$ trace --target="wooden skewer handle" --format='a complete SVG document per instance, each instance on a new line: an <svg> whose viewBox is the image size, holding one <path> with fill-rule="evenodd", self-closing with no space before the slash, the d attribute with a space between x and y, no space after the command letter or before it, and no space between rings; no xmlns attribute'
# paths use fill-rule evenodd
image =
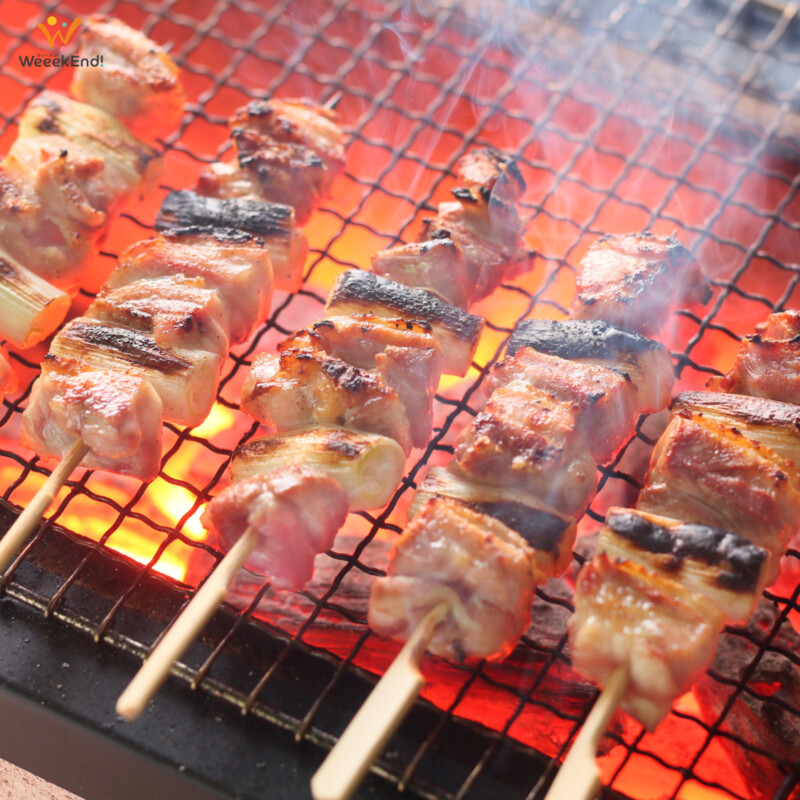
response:
<svg viewBox="0 0 800 800"><path fill-rule="evenodd" d="M443 603L436 606L427 614L357 713L346 730L313 777L311 783L313 800L347 800L358 786L369 767L385 746L392 734L404 718L424 684L424 679L419 670L419 663L436 626L448 612L448 606Z"/></svg>
<svg viewBox="0 0 800 800"><path fill-rule="evenodd" d="M2 574L23 546L31 533L41 521L43 515L70 475L88 453L89 449L79 438L65 455L39 490L0 541L0 574Z"/></svg>
<svg viewBox="0 0 800 800"><path fill-rule="evenodd" d="M600 739L626 691L628 685L629 675L627 668L621 667L612 673L561 767L547 795L545 800L590 800L596 793L600 785L600 780L595 761L597 749Z"/></svg>
<svg viewBox="0 0 800 800"><path fill-rule="evenodd" d="M259 538L254 529L248 528L215 569L150 654L136 675L117 701L116 708L117 714L129 721L135 720L142 712L168 676L173 663L178 660L190 644L200 633L226 595L227 590L234 577L258 544Z"/></svg>

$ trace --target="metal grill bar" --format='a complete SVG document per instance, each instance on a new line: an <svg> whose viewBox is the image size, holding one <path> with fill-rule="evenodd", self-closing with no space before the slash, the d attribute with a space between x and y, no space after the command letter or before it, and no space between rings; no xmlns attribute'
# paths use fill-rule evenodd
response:
<svg viewBox="0 0 800 800"><path fill-rule="evenodd" d="M786 123L800 112L800 84L767 86L760 79L777 51L791 68L800 57L780 43L800 33L797 7L768 0L738 0L729 6L701 0L677 0L659 4L638 0L534 0L524 9L543 24L509 40L501 17L494 26L473 18L475 2L454 0L425 14L403 2L320 2L290 18L291 2L141 3L139 13L122 0L112 0L97 9L128 18L158 40L174 37L173 54L190 82L191 104L179 130L163 142L169 169L162 190L186 186L176 179L225 154L227 113L246 99L274 93L328 98L339 91L354 153L339 193L311 223L312 248L303 291L280 302L251 343L233 352L217 397L222 407L236 410L236 385L253 354L319 314L331 275L341 267L365 267L370 251L413 237L417 220L447 196L456 160L473 145L498 144L517 150L530 189L521 203L532 216L531 228L547 234L532 280L501 288L485 310L492 338L469 380L437 396L437 429L386 510L377 516L361 513L360 539L346 551L328 553L335 566L328 584L298 594L305 610L292 626L262 607L273 596L267 583L258 586L249 602L226 620L199 659L190 655L178 669L181 678L305 738L329 746L335 733L326 727L325 714L338 695L382 649L360 611L347 603L347 585L360 576L380 574L368 556L374 542L400 530L398 510L423 467L452 450L453 433L477 410L477 390L516 322L533 314L566 313L575 264L587 242L613 225L681 229L699 257L724 249L737 266L714 281L715 298L705 315L681 314L686 344L675 356L682 380L693 385L722 368L708 343L745 333L733 311L744 302L749 320L794 302L800 269L771 239L777 230L800 236L799 169L785 154L800 159L800 143L785 140ZM204 560L205 569L220 559L217 550L184 530L192 517L216 490L235 443L254 436L257 426L239 425L235 439L223 443L171 425L159 479L192 498L172 525L143 511L148 488L139 486L121 498L89 472L73 479L50 520L67 522L72 508L88 500L114 515L97 542L87 545L55 589L44 596L15 573L0 589L109 645L144 654L153 642L116 630L122 613L176 545ZM543 689L567 662L565 637L548 645L525 636L518 649L520 668L511 673L483 663L436 668L456 687L447 699L439 698L435 721L403 756L382 759L377 770L424 797L467 798L501 771L510 752L530 758L517 729L546 714L578 731L588 709L567 711ZM776 762L773 754L719 728L742 692L774 704L745 680L736 684L724 713L711 723L677 708L670 717L701 737L687 761L654 750L644 731L611 735L624 752L612 771L611 787L628 791L626 775L637 757L675 775L665 791L675 798L692 782L719 791L721 797L744 798L741 790L699 769L711 743L724 740ZM129 581L113 588L105 607L87 616L72 596L87 574L108 562L108 547L130 525L140 525L161 539ZM432 784L430 767L460 718L475 718L475 697L489 694L500 708L463 773L446 786ZM24 89L10 108L1 108L0 145L13 139L13 121L46 80L28 77L13 68L15 46L37 47L35 15L18 28L0 22L0 35L13 43L0 53L0 77ZM258 631L271 642L269 656L247 686L233 687L218 677L219 667L244 630ZM272 689L301 657L324 661L328 674L300 710L286 711ZM702 45L691 54L676 86L653 86L649 70L663 64L685 26L699 20ZM10 501L46 471L35 458L1 446L0 465L15 473L4 486L3 500ZM599 477L605 493L639 487L627 459L635 443L653 444L641 419L631 444ZM103 254L111 259L127 242L151 232L152 203L124 213ZM551 759L517 780L510 797L541 798L556 766ZM753 125L730 111L746 96L772 103L774 114L756 138ZM634 49L638 67L601 86L614 71L607 62L610 41ZM749 668L750 675L789 613L798 611L798 589L788 596L767 593L782 608L777 624ZM201 480L178 474L176 466L193 447L212 465ZM29 394L30 385L4 405L0 434L14 429ZM694 85L704 80L723 86L719 106L697 109ZM319 640L327 625L346 626L349 643L332 656ZM759 180L780 198L765 208L742 195L747 181ZM749 62L734 76L717 65L734 44L745 47ZM756 11L773 15L765 35L754 43L742 23ZM723 229L731 214L758 220L758 228L746 239ZM49 530L43 526L16 564L43 557ZM711 162L735 174L723 187L698 173ZM651 152L660 145L689 151L678 167ZM542 589L537 601L572 611L571 603ZM768 285L752 288L753 274L774 267ZM643 175L659 187L645 199L637 187ZM685 196L709 212L694 215L680 206ZM36 360L14 352L17 363L34 375ZM417 170L413 192L394 177ZM602 521L602 499L590 511L590 520ZM571 737L566 735L551 755L563 756ZM589 114L586 127L564 110ZM631 134L608 142L615 125ZM585 169L594 159L614 169ZM52 1L44 13L66 13ZM694 119L702 120L699 136L690 132ZM575 198L576 208L562 206L562 197Z"/></svg>

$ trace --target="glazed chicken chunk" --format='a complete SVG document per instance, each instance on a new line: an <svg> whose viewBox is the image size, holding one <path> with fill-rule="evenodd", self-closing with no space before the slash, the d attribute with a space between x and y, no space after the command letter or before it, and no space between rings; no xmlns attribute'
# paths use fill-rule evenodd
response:
<svg viewBox="0 0 800 800"><path fill-rule="evenodd" d="M160 136L171 131L182 117L185 98L177 67L164 50L143 34L114 18L102 16L93 16L83 21L79 56L90 59L102 56L102 69L95 66L80 66L76 68L70 90L74 96L85 102L103 109L124 121L135 134L149 138Z"/></svg>
<svg viewBox="0 0 800 800"><path fill-rule="evenodd" d="M644 233L604 236L590 247L579 266L576 281L577 292L572 309L574 319L601 319L623 328L649 335L659 331L671 311L690 303L705 303L710 299L711 290L695 259L675 238Z"/></svg>
<svg viewBox="0 0 800 800"><path fill-rule="evenodd" d="M603 686L617 668L627 668L629 677L628 686L621 707L652 731L668 712L674 702L708 666L713 658L724 617L720 610L704 596L686 589L678 583L630 562L615 563L604 554L599 554L581 570L576 587L575 612L569 624L572 663L579 672Z"/></svg>
<svg viewBox="0 0 800 800"><path fill-rule="evenodd" d="M712 379L709 385L722 391L768 398L789 403L800 404L800 311L790 310L770 315L766 321L756 325L754 334L744 337L734 366L724 378Z"/></svg>
<svg viewBox="0 0 800 800"><path fill-rule="evenodd" d="M5 350L0 347L0 401L1 403L6 394L15 390L17 383L16 376L12 368Z"/></svg>
<svg viewBox="0 0 800 800"><path fill-rule="evenodd" d="M82 361L48 355L42 365L42 374L34 383L29 402L23 416L22 444L45 457L62 458L79 438L90 450L81 464L92 469L105 469L147 481L155 478L160 468L162 425L162 401L149 382L140 376L91 367Z"/></svg>
<svg viewBox="0 0 800 800"><path fill-rule="evenodd" d="M535 588L542 579L534 564L533 552L521 537L496 520L445 499L428 500L396 543L386 577L373 581L369 607L369 623L373 630L387 637L407 639L426 615L442 602L447 606L447 614L436 628L428 647L431 653L459 662L467 658L501 659L511 651L529 623Z"/></svg>
<svg viewBox="0 0 800 800"><path fill-rule="evenodd" d="M223 549L230 549L250 527L258 533L259 544L245 565L248 569L268 577L275 587L281 589L300 589L312 575L314 556L330 547L337 532L344 522L348 510L347 496L337 482L331 478L303 467L289 467L267 475L258 475L233 484L212 500L206 508L202 520L207 528L216 532Z"/></svg>
<svg viewBox="0 0 800 800"><path fill-rule="evenodd" d="M512 157L493 148L484 148L471 151L459 159L456 165L456 171L467 189L478 192L485 201L492 199L501 203L513 203L519 200L526 188L524 180L516 162Z"/></svg>

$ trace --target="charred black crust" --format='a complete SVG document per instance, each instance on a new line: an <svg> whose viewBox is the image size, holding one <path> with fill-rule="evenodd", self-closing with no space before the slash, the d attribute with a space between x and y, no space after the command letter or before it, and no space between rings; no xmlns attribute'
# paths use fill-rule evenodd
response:
<svg viewBox="0 0 800 800"><path fill-rule="evenodd" d="M362 270L351 270L344 273L338 278L331 295L334 305L336 300L355 302L366 307L372 303L383 308L396 309L399 316L421 321L451 331L460 339L477 341L483 328L483 319L470 314L423 289L412 288Z"/></svg>
<svg viewBox="0 0 800 800"><path fill-rule="evenodd" d="M363 448L353 443L350 438L346 437L342 431L331 431L328 435L325 444L326 449L349 458L356 458L363 452Z"/></svg>
<svg viewBox="0 0 800 800"><path fill-rule="evenodd" d="M640 549L670 557L669 566L676 571L680 570L683 561L688 558L711 565L719 565L723 567L717 577L717 584L724 589L740 592L751 591L756 588L761 568L768 556L767 551L732 532L696 523L681 523L669 528L657 524L640 513L626 511L609 513L605 523L616 534Z"/></svg>
<svg viewBox="0 0 800 800"><path fill-rule="evenodd" d="M565 532L570 526L569 522L556 515L512 501L490 501L478 502L458 500L463 505L498 520L517 533L533 547L541 551L556 552Z"/></svg>
<svg viewBox="0 0 800 800"><path fill-rule="evenodd" d="M624 330L601 320L527 320L518 324L508 342L507 353L512 356L522 347L530 347L542 353L567 359L587 358L606 359L615 359L622 355L663 349L662 345L640 334Z"/></svg>
<svg viewBox="0 0 800 800"><path fill-rule="evenodd" d="M757 397L717 392L681 392L673 401L672 408L678 412L693 412L702 413L704 408L713 409L743 423L781 428L800 436L800 407L793 404Z"/></svg>
<svg viewBox="0 0 800 800"><path fill-rule="evenodd" d="M221 240L246 241L256 236L289 236L291 232L291 220L293 209L286 205L239 198L224 199L202 196L190 191L171 191L164 201L156 218L155 227L158 232L174 235L210 234Z"/></svg>
<svg viewBox="0 0 800 800"><path fill-rule="evenodd" d="M121 358L134 364L167 374L178 373L187 369L192 365L188 361L176 356L161 348L151 337L131 329L84 323L79 320L74 320L67 330L71 338L117 353Z"/></svg>

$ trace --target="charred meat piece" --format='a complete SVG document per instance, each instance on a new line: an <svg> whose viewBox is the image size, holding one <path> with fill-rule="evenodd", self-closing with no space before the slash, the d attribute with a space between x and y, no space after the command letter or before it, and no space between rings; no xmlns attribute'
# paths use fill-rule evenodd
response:
<svg viewBox="0 0 800 800"><path fill-rule="evenodd" d="M606 523L601 531L596 551L605 553L614 561L630 560L679 583L688 589L705 595L719 607L730 622L745 622L757 603L766 582L769 553L732 532L657 516L638 510L611 508L606 515Z"/></svg>
<svg viewBox="0 0 800 800"><path fill-rule="evenodd" d="M396 246L373 255L371 263L372 272L401 284L428 291L460 308L467 308L470 302L472 281L462 249L443 231L440 236L427 241Z"/></svg>
<svg viewBox="0 0 800 800"><path fill-rule="evenodd" d="M83 363L87 369L121 373L146 379L161 397L165 419L182 425L192 426L200 424L208 414L214 401L222 362L220 357L209 352L176 347L166 348L159 345L152 337L131 329L106 324L87 317L79 317L72 320L58 332L51 343L50 354Z"/></svg>
<svg viewBox="0 0 800 800"><path fill-rule="evenodd" d="M678 414L673 417L655 449L644 489L640 495L637 508L651 513L732 531L771 552L768 581L774 580L779 558L796 529L800 511L800 495L792 478L794 466L765 445L752 442L735 428L718 424L699 415Z"/></svg>
<svg viewBox="0 0 800 800"><path fill-rule="evenodd" d="M576 588L575 611L569 625L572 662L576 670L603 686L617 668L627 668L629 676L628 688L620 706L652 731L668 712L674 702L708 666L712 659L724 616L708 598L685 588L678 583L630 561L615 563L602 553L584 566L579 576Z"/></svg>
<svg viewBox="0 0 800 800"><path fill-rule="evenodd" d="M341 360L313 351L286 349L278 356L262 353L256 356L242 390L242 410L280 433L321 425L337 425L387 436L395 440L407 454L412 446L410 426L405 407L395 391L389 387L377 372L352 366Z"/></svg>
<svg viewBox="0 0 800 800"><path fill-rule="evenodd" d="M446 499L436 498L428 501L414 518L396 544L386 577L373 581L369 607L369 622L373 630L384 636L407 639L426 615L441 602L447 604L448 614L436 628L427 650L452 661L462 661L467 658L501 659L511 651L528 625L536 586L542 579L535 566L533 552L522 538L498 521Z"/></svg>
<svg viewBox="0 0 800 800"><path fill-rule="evenodd" d="M28 406L23 415L22 444L45 457L62 458L79 438L90 449L82 464L90 469L106 469L148 481L156 477L160 466L162 425L162 403L160 397L147 380L138 375L93 367L83 361L48 355L43 362L41 375L34 383Z"/></svg>
<svg viewBox="0 0 800 800"><path fill-rule="evenodd" d="M471 364L484 324L481 318L467 313L425 290L407 287L388 279L359 270L351 270L339 276L329 297L325 311L334 314L358 314L369 313L386 318L401 318L414 321L421 320L430 326L432 334L441 348L443 359L442 369L446 374L465 375Z"/></svg>
<svg viewBox="0 0 800 800"><path fill-rule="evenodd" d="M596 462L604 464L610 461L620 448L634 434L636 389L631 381L619 373L605 367L579 363L555 356L543 354L526 346L496 364L483 388L487 396L502 386L523 389L529 387L543 391L562 402L572 403L579 423L576 434L583 439Z"/></svg>
<svg viewBox="0 0 800 800"><path fill-rule="evenodd" d="M711 290L695 259L676 238L643 233L605 236L592 245L580 264L576 280L577 292L571 315L577 319L601 319L624 328L646 334L658 333L670 311L690 303L705 303L711 298Z"/></svg>
<svg viewBox="0 0 800 800"><path fill-rule="evenodd" d="M218 534L222 546L229 550L250 527L259 535L259 545L246 563L246 567L269 578L275 587L281 589L300 589L312 575L314 556L330 547L337 532L346 518L348 505L346 494L334 479L301 467L291 467L268 475L258 475L233 484L208 504L202 519L204 525Z"/></svg>
<svg viewBox="0 0 800 800"><path fill-rule="evenodd" d="M83 21L79 57L89 59L89 65L76 68L70 92L80 100L100 108L122 119L135 134L149 138L163 135L172 131L183 115L185 96L179 77L178 69L166 52L143 34L113 17L93 16ZM91 65L91 60L102 56L102 65Z"/></svg>
<svg viewBox="0 0 800 800"><path fill-rule="evenodd" d="M647 413L665 408L670 400L674 374L670 352L662 345L639 334L624 330L602 320L568 320L525 320L516 327L509 340L507 351L512 356L522 347L529 347L541 353L585 364L592 364L614 370L629 379L636 389L636 412Z"/></svg>
<svg viewBox="0 0 800 800"><path fill-rule="evenodd" d="M497 520L515 532L533 548L536 566L545 576L560 576L570 563L576 532L575 520L550 508L535 496L518 488L471 482L447 469L434 467L418 487L409 510L410 520L430 498L442 497Z"/></svg>
<svg viewBox="0 0 800 800"><path fill-rule="evenodd" d="M579 425L574 406L534 387L509 385L495 390L485 408L462 432L457 441L452 469L473 481L519 487L539 497L543 502L564 514L582 514L595 490L597 482L595 462L578 432Z"/></svg>
<svg viewBox="0 0 800 800"><path fill-rule="evenodd" d="M526 188L525 183L518 166L512 157L493 148L474 150L460 158L456 164L456 171L464 184L471 192L480 194L481 198L487 202L491 200L502 203L513 203L519 200Z"/></svg>
<svg viewBox="0 0 800 800"><path fill-rule="evenodd" d="M712 379L709 385L723 391L768 398L789 403L800 404L800 311L791 310L770 315L766 321L755 326L755 333L744 338L732 370L723 379Z"/></svg>
<svg viewBox="0 0 800 800"><path fill-rule="evenodd" d="M243 342L252 332L254 326L267 317L272 297L272 277L270 261L266 250L258 246L240 246L234 243L224 244L209 236L199 234L188 242L177 242L162 238L140 241L131 246L120 256L119 265L110 276L106 285L110 290L142 280L174 275L202 279L207 287L216 290L224 310L225 328L231 343Z"/></svg>
<svg viewBox="0 0 800 800"><path fill-rule="evenodd" d="M256 476L286 469L296 464L302 464L316 472L333 478L346 493L351 511L381 508L390 500L403 474L405 456L397 442L387 437L338 427L328 426L268 436L250 440L235 449L230 465L232 482L236 482Z"/></svg>
<svg viewBox="0 0 800 800"><path fill-rule="evenodd" d="M157 231L171 240L188 241L203 235L210 236L222 244L233 244L267 250L272 266L276 288L282 291L296 292L302 284L302 270L308 250L308 243L303 233L296 226L294 209L290 206L246 199L205 197L190 191L173 191L166 197L159 210L155 225Z"/></svg>

